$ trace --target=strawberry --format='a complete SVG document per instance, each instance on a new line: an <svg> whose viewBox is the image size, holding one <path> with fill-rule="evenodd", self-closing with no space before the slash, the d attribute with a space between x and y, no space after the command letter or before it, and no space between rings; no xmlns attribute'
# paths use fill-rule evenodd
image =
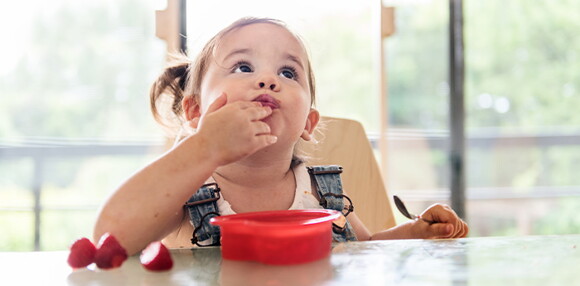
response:
<svg viewBox="0 0 580 286"><path fill-rule="evenodd" d="M161 242L157 241L149 244L142 252L140 256L140 261L144 268L151 271L163 271L171 269L173 265L173 262L170 254L168 250Z"/></svg>
<svg viewBox="0 0 580 286"><path fill-rule="evenodd" d="M121 246L117 240L111 233L106 233L102 235L98 244L95 256L95 261L97 266L102 269L109 269L113 268L120 267L123 263L128 257L126 250Z"/></svg>
<svg viewBox="0 0 580 286"><path fill-rule="evenodd" d="M82 268L87 266L94 262L95 257L96 249L93 243L88 239L83 237L77 240L72 244L70 248L70 252L67 260L68 264L73 268Z"/></svg>

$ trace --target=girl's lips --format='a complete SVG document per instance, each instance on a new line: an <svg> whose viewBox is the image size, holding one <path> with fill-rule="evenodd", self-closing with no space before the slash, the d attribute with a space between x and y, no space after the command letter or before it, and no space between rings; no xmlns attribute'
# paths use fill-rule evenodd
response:
<svg viewBox="0 0 580 286"><path fill-rule="evenodd" d="M263 106L268 106L272 109L276 109L280 108L280 104L278 100L275 99L275 98L268 94L262 94L258 96L252 101L260 102L262 105Z"/></svg>

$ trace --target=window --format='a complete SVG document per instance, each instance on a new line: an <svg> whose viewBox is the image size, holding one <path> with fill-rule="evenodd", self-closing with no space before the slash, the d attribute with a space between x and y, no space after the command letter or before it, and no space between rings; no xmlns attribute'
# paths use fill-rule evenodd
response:
<svg viewBox="0 0 580 286"><path fill-rule="evenodd" d="M580 154L580 137L577 112L579 79L577 75L578 57L575 33L580 22L572 15L580 6L572 1L512 1L464 1L466 128L466 180L467 216L473 236L577 233L580 229L580 221L574 211L580 207L580 179L575 173ZM397 192L411 199L416 204L410 208L421 210L433 202L439 202L448 198L449 179L447 155L448 120L448 1L418 1L413 5L399 6L396 11L397 31L393 37L388 39L389 105L391 140L388 183L391 193Z"/></svg>
<svg viewBox="0 0 580 286"><path fill-rule="evenodd" d="M34 2L9 1L0 8L0 31L6 41L0 48L0 225L0 250L65 249L74 238L90 235L98 207L110 192L131 174L159 153L164 143L163 133L150 116L147 96L149 86L164 66L165 44L154 36L154 11L160 9L148 1L129 0L83 1L61 0ZM580 179L575 173L580 160L580 117L576 111L580 98L576 31L580 23L574 12L579 10L580 4L572 1L469 1L464 2L466 63L467 211L472 235L550 234L579 233L580 225L576 210L580 208ZM396 33L385 40L385 49L389 94L387 107L389 116L389 145L386 178L390 194L399 193L414 211L449 198L448 165L448 0L395 2ZM317 81L317 107L323 115L352 118L361 122L369 133L379 132L379 103L375 70L374 7L372 1L332 0L312 1L189 1L187 5L188 52L194 55L210 36L233 21L244 16L265 16L281 19L302 36L310 52Z"/></svg>
<svg viewBox="0 0 580 286"><path fill-rule="evenodd" d="M0 8L0 32L4 43L0 48L0 196L0 226L3 230L0 239L0 250L65 249L75 238L91 235L97 208L111 191L133 172L158 153L163 140L161 131L155 124L148 110L147 96L149 86L164 65L165 44L154 36L154 8L149 1L126 0L106 1L8 1Z"/></svg>

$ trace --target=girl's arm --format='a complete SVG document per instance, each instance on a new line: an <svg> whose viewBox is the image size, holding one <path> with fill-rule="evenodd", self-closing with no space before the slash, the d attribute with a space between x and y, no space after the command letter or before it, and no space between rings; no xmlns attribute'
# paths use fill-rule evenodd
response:
<svg viewBox="0 0 580 286"><path fill-rule="evenodd" d="M130 178L110 197L101 210L94 228L95 243L103 233L108 232L112 233L126 249L130 256L142 249L150 242L160 240L175 229L181 222L184 214L183 205L188 199L206 180L217 166L215 161L204 152L200 138L193 136L181 144L138 172Z"/></svg>
<svg viewBox="0 0 580 286"><path fill-rule="evenodd" d="M351 213L348 218L357 236L357 240L376 240L399 239L426 239L449 238L456 238L465 237L469 230L468 226L458 217L452 209L445 205L440 204L436 204L431 206L420 215L427 220L435 221L436 223L430 224L422 220L416 220L407 222L371 235L362 222L355 213Z"/></svg>
<svg viewBox="0 0 580 286"><path fill-rule="evenodd" d="M113 193L101 210L94 227L94 242L98 240L102 234L108 232L114 235L130 255L135 254L153 241L160 240L179 226L184 214L182 206L211 175L217 167L239 160L275 142L277 138L270 134L269 126L260 120L270 115L272 111L269 107L263 107L257 102L237 102L226 105L225 96L221 96L211 105L205 115L197 133L187 138L176 147L132 176Z"/></svg>

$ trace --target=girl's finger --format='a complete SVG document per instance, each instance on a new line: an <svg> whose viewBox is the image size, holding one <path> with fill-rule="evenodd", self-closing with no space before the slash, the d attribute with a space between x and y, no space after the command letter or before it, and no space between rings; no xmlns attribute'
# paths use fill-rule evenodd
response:
<svg viewBox="0 0 580 286"><path fill-rule="evenodd" d="M458 237L462 230L462 226L461 225L462 223L460 219L458 218L455 219L454 228L454 232L452 236L453 237Z"/></svg>
<svg viewBox="0 0 580 286"><path fill-rule="evenodd" d="M271 132L270 126L264 122L260 121L256 121L255 120L254 125L255 134L260 135L270 134Z"/></svg>
<svg viewBox="0 0 580 286"><path fill-rule="evenodd" d="M248 101L236 101L231 103L231 104L236 105L241 109L243 110L251 108L262 107L262 104L258 102Z"/></svg>
<svg viewBox="0 0 580 286"><path fill-rule="evenodd" d="M254 121L256 120L260 120L265 118L272 114L273 110L269 107L265 107L259 106L261 107L252 108L247 110L250 112L250 120Z"/></svg>
<svg viewBox="0 0 580 286"><path fill-rule="evenodd" d="M268 134L263 134L265 135L260 135L256 137L258 141L258 149L264 148L277 142L277 136Z"/></svg>
<svg viewBox="0 0 580 286"><path fill-rule="evenodd" d="M462 226L462 230L460 234L457 236L461 238L462 237L466 237L468 232L468 227L466 223L462 221L461 222Z"/></svg>
<svg viewBox="0 0 580 286"><path fill-rule="evenodd" d="M205 113L201 115L201 116L198 120L196 125L200 127L201 126L204 119L207 115L218 110L227 104L227 94L223 93L213 101L210 105Z"/></svg>
<svg viewBox="0 0 580 286"><path fill-rule="evenodd" d="M454 228L453 224L447 223L436 223L430 226L429 227L429 232L431 233L431 237L438 238L446 238L450 237L453 233L454 232Z"/></svg>

